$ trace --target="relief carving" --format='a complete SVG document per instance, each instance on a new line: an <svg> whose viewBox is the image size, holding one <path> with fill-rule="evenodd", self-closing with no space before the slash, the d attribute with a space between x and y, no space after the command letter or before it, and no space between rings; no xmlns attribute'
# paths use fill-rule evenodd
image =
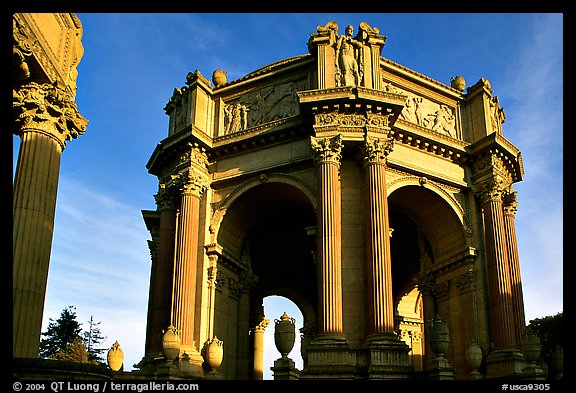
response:
<svg viewBox="0 0 576 393"><path fill-rule="evenodd" d="M296 90L304 88L305 81L295 82L290 81L279 85L265 87L251 94L248 94L240 99L226 104L224 108L225 115L225 134L229 134L244 130L248 128L271 122L283 118L299 114L299 108L296 94Z"/></svg>
<svg viewBox="0 0 576 393"><path fill-rule="evenodd" d="M399 117L404 120L422 127L427 128L445 135L456 137L456 118L453 109L446 105L442 104L437 104L431 101L418 96L413 95L399 89L389 83L385 83L384 90L392 93L408 95L405 106Z"/></svg>

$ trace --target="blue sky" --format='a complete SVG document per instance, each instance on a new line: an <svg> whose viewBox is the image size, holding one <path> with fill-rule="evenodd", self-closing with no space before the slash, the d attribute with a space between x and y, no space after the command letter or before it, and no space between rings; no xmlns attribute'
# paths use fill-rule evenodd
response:
<svg viewBox="0 0 576 393"><path fill-rule="evenodd" d="M141 209L154 211L158 180L148 173L145 166L156 144L167 136L168 119L163 110L175 88L184 86L186 73L198 70L209 80L214 69L226 69L229 82L277 60L307 53L307 40L317 27L333 20L338 23L340 35L349 23L356 28L364 21L388 37L381 55L448 85L452 76L463 75L469 87L482 77L489 80L506 114L502 134L522 151L525 179L515 185L519 202L516 223L527 320L563 311L563 14L289 14L133 14L79 13L84 29L83 42L85 53L79 65L78 87L76 101L80 111L89 121L86 133L68 144L62 156L51 264L45 305L43 330L68 304L77 307L78 320L86 326L91 314L107 337L104 346L109 347L118 339L126 355L125 368L129 370L143 357L150 265L150 259L146 241L150 238L141 216ZM278 356L272 338L274 321L285 310L297 319L297 327L303 326L301 316L295 307L270 300L264 306L271 323L266 336L266 378L270 378L269 368ZM18 153L19 138L13 137L14 167ZM290 354L300 368L298 348Z"/></svg>

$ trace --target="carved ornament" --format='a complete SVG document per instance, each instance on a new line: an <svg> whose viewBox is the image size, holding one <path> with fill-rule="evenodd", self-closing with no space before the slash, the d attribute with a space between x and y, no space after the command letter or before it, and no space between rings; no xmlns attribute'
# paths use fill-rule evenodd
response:
<svg viewBox="0 0 576 393"><path fill-rule="evenodd" d="M317 165L324 163L330 163L337 164L339 167L342 155L341 154L343 146L341 134L338 134L333 137L325 137L321 138L311 137L311 141L313 157L314 160Z"/></svg>
<svg viewBox="0 0 576 393"><path fill-rule="evenodd" d="M13 105L15 120L14 134L18 135L25 131L36 131L54 137L64 150L67 141L74 139L85 132L88 121L79 112L71 95L65 90L47 83L41 84L31 82L13 90Z"/></svg>
<svg viewBox="0 0 576 393"><path fill-rule="evenodd" d="M364 165L379 164L386 164L387 160L387 156L392 152L394 142L394 138L390 137L386 139L382 139L377 137L371 137L366 134L364 145Z"/></svg>

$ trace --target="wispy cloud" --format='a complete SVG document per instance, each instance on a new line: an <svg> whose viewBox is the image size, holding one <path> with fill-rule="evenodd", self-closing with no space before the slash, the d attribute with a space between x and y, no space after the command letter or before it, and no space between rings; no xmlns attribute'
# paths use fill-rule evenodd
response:
<svg viewBox="0 0 576 393"><path fill-rule="evenodd" d="M519 204L516 222L527 322L531 319L554 314L562 310L563 256L563 122L563 67L562 63L563 25L562 15L536 14L527 30L528 34L525 38L525 43L504 72L504 76L495 93L500 97L508 117L504 126L504 136L514 142L522 151L525 174L523 181L515 185L518 195Z"/></svg>
<svg viewBox="0 0 576 393"><path fill-rule="evenodd" d="M44 330L50 318L57 319L62 309L70 305L76 306L79 322L85 322L92 316L99 322L101 331L109 339L102 345L109 348L115 340L119 341L126 355L125 369L129 369L143 357L150 267L150 258L146 242L149 237L139 210L124 203L105 190L99 190L85 182L62 176L60 183L60 196L57 202L56 219L44 317Z"/></svg>

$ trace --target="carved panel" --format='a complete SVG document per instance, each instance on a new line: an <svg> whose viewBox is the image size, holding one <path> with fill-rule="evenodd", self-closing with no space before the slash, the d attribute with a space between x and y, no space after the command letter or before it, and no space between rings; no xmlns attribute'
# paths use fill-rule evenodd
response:
<svg viewBox="0 0 576 393"><path fill-rule="evenodd" d="M229 134L237 132L253 127L291 116L295 116L300 113L296 91L305 89L306 84L305 80L298 81L290 81L275 85L267 86L246 94L239 98L228 102L224 106L224 113L225 117L224 122L225 134Z"/></svg>

